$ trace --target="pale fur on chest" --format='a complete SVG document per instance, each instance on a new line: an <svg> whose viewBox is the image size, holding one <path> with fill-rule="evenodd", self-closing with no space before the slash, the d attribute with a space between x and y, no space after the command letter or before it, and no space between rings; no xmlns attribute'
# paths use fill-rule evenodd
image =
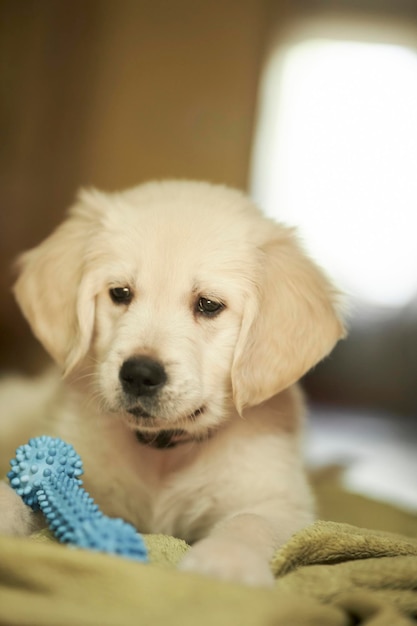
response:
<svg viewBox="0 0 417 626"><path fill-rule="evenodd" d="M309 516L311 504L298 449L299 429L293 415L286 414L297 400L295 390L286 392L241 417L236 414L206 442L182 444L170 449L160 450L141 445L122 421L112 414L85 414L84 410L75 415L72 406L67 415L61 413L54 426L54 432L74 445L83 458L85 469L84 485L107 515L121 517L135 525L141 532L164 533L180 537L192 542L204 537L217 522L237 513L256 510L273 518L275 505L278 518L284 504L296 494Z"/></svg>
<svg viewBox="0 0 417 626"><path fill-rule="evenodd" d="M287 510L290 527L294 530L313 520L313 503L305 476L300 448L302 400L297 387L292 387L259 406L245 412L242 418L236 412L207 442L184 444L168 450L157 450L140 444L135 435L117 415L100 412L83 394L75 393L61 382L53 372L15 397L21 398L8 425L15 425L16 433L8 433L9 448L5 446L6 437L1 438L3 459L12 458L16 446L39 434L58 436L74 445L84 462L84 485L105 513L131 522L142 532L170 534L193 542L207 535L217 523L242 512L258 513L269 519L278 531Z"/></svg>

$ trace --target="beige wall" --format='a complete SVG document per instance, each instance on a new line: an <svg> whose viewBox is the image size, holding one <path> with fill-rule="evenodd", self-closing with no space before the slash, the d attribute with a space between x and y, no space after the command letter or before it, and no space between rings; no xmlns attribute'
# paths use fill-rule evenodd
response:
<svg viewBox="0 0 417 626"><path fill-rule="evenodd" d="M19 366L27 361L35 346L10 296L11 275L8 269L17 252L35 244L57 224L79 185L94 185L107 189L122 188L150 178L173 177L199 178L246 187L258 81L268 23L269 2L265 0L80 0L1 0L0 5L0 77L2 92L0 163L0 235L1 239L0 366Z"/></svg>

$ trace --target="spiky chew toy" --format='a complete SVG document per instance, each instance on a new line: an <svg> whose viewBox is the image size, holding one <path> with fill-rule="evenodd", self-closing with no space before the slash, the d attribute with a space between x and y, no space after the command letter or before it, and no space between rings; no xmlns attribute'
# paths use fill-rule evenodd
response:
<svg viewBox="0 0 417 626"><path fill-rule="evenodd" d="M11 467L8 476L11 485L27 505L33 509L42 511L51 530L61 542L88 549L116 554L142 562L147 562L147 551L141 535L132 526L121 519L109 518L102 513L89 495L81 486L82 482L79 477L84 473L81 459L72 446L57 438L42 436L30 440L28 444L20 446L16 451L16 457L10 463Z"/></svg>

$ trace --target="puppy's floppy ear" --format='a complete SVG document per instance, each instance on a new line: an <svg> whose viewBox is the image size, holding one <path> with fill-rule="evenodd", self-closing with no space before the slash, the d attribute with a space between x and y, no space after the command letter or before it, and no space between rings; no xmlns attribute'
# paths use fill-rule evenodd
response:
<svg viewBox="0 0 417 626"><path fill-rule="evenodd" d="M247 303L236 348L232 371L232 381L235 405L239 411L248 406L254 406L269 398L294 383L315 364L330 352L335 344L345 333L340 313L339 295L321 271L304 253L297 241L293 230L279 225L273 225L273 236L260 247L260 269L257 292Z"/></svg>
<svg viewBox="0 0 417 626"><path fill-rule="evenodd" d="M74 206L65 222L37 247L23 254L18 260L19 276L14 287L16 299L34 334L52 357L68 373L87 352L93 331L94 319L94 290L91 284L92 277L85 273L86 251L88 243L93 234L95 221L94 216L95 210L93 206L88 207L88 199L94 197L94 193L89 194L82 192L79 198L85 201Z"/></svg>

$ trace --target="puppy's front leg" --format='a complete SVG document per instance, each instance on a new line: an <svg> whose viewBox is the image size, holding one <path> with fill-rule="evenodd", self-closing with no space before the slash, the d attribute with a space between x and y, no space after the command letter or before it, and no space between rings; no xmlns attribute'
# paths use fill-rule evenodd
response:
<svg viewBox="0 0 417 626"><path fill-rule="evenodd" d="M0 481L0 534L23 536L28 535L38 527L38 519L31 509L23 501L21 497L17 495L15 491L4 481Z"/></svg>
<svg viewBox="0 0 417 626"><path fill-rule="evenodd" d="M192 571L222 579L239 582L253 586L272 586L274 579L269 564L271 558L278 543L276 533L271 523L261 515L249 513L240 513L217 525L208 537L196 543L189 551L180 564L180 569L184 571Z"/></svg>

